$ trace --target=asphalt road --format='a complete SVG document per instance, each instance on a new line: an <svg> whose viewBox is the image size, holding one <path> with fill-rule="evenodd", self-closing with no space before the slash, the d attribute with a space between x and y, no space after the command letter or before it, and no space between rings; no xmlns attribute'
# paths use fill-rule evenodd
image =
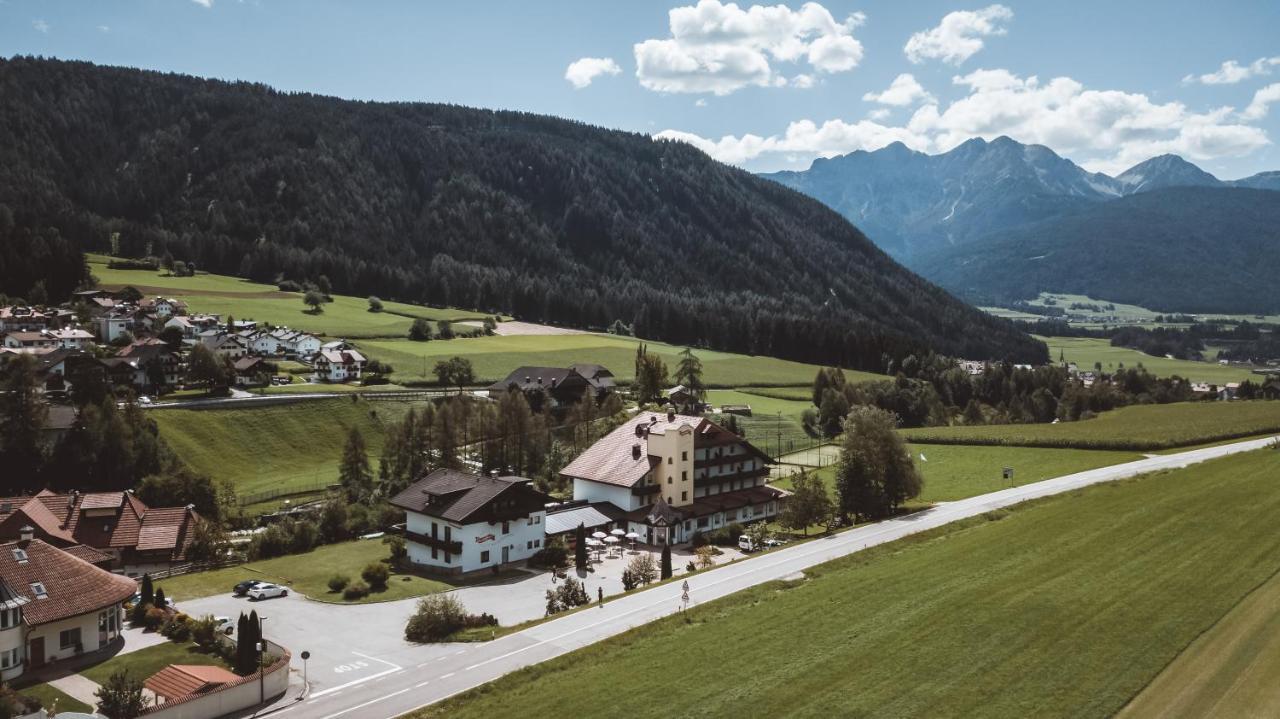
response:
<svg viewBox="0 0 1280 719"><path fill-rule="evenodd" d="M350 657L326 658L326 670L351 679L327 677L322 688L314 683L310 697L272 714L290 719L391 718L483 684L515 670L553 658L679 611L682 591L679 582L646 590L486 643L414 646L382 636L383 650L366 652L352 646ZM853 529L825 538L777 550L761 556L699 574L688 580L691 605L706 602L761 583L789 577L810 567L884 543L999 508L1100 483L1109 482L1265 447L1272 440L1262 439L1148 458L1124 464L1091 470L948 503L909 516ZM378 626L367 634L371 638L398 628ZM312 626L313 632L325 632L324 626ZM270 620L264 632L272 637Z"/></svg>

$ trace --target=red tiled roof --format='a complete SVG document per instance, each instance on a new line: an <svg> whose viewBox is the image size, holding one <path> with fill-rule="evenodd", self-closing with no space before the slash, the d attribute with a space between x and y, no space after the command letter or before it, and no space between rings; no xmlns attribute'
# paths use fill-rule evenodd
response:
<svg viewBox="0 0 1280 719"><path fill-rule="evenodd" d="M109 492L107 493L89 493L84 495L79 505L79 509L86 510L112 508L118 508L123 504L124 496L124 492Z"/></svg>
<svg viewBox="0 0 1280 719"><path fill-rule="evenodd" d="M46 490L34 497L0 498L0 509L8 503L12 508L8 514L0 513L0 539L17 539L21 525L30 524L40 529L38 535L57 543L75 543L99 549L137 549L141 551L173 550L172 559L181 559L190 537L190 522L198 515L186 507L151 509L130 492L91 493L83 495L51 493ZM83 516L85 510L117 509L116 513L97 516ZM18 509L30 506L31 512L19 513ZM148 530L144 539L143 529Z"/></svg>
<svg viewBox="0 0 1280 719"><path fill-rule="evenodd" d="M160 549L174 549L177 545L180 527L176 525L167 525L165 526L145 527L141 529L136 547L137 551L148 551Z"/></svg>
<svg viewBox="0 0 1280 719"><path fill-rule="evenodd" d="M143 686L169 701L208 691L220 685L237 682L242 678L222 667L214 666L188 665L170 665L145 680Z"/></svg>
<svg viewBox="0 0 1280 719"><path fill-rule="evenodd" d="M137 586L134 580L108 572L38 539L26 543L10 542L0 545L0 579L18 594L30 600L22 611L28 624L34 626L89 613L122 603L135 593ZM39 598L32 587L33 582L41 584L46 591L45 598ZM22 548L28 560L20 563L13 553L14 548Z"/></svg>
<svg viewBox="0 0 1280 719"><path fill-rule="evenodd" d="M39 498L13 498L4 500L0 504L9 504L14 508L0 523L0 537L17 537L21 528L29 524L41 534L57 541L74 544L75 540L70 532L63 528L60 521Z"/></svg>
<svg viewBox="0 0 1280 719"><path fill-rule="evenodd" d="M63 551L96 566L101 566L105 564L109 564L113 558L109 555L86 545L76 544L63 548Z"/></svg>

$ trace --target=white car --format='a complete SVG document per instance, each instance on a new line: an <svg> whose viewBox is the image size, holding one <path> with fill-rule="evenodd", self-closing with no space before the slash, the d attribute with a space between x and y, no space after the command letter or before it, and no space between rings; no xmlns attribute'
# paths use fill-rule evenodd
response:
<svg viewBox="0 0 1280 719"><path fill-rule="evenodd" d="M259 584L248 592L249 599L254 600L261 600L276 597L285 597L289 594L287 588L276 584Z"/></svg>
<svg viewBox="0 0 1280 719"><path fill-rule="evenodd" d="M235 629L235 623L228 617L223 616L213 617L215 627L215 631L229 636L233 634Z"/></svg>

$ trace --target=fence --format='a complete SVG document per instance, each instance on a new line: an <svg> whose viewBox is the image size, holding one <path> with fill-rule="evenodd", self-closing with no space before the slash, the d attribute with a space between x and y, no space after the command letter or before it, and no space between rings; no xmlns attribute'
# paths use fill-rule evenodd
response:
<svg viewBox="0 0 1280 719"><path fill-rule="evenodd" d="M308 485L300 486L292 486L287 488L266 490L238 495L239 506L243 507L285 497L309 495L326 491L339 485L323 482L317 482Z"/></svg>

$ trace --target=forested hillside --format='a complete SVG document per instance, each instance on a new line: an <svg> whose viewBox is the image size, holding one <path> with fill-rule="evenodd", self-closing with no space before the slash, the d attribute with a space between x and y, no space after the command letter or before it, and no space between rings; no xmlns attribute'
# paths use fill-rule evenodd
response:
<svg viewBox="0 0 1280 719"><path fill-rule="evenodd" d="M52 225L89 248L103 249L116 231L122 255L169 254L205 269L265 280L330 278L334 291L509 312L525 319L602 328L621 318L641 335L676 342L880 370L885 353L895 356L926 346L952 355L1044 359L1043 345L972 309L895 264L841 217L810 198L712 161L690 146L543 116L429 104L366 103L275 91L263 86L68 62L17 58L0 63L0 197L21 225Z"/></svg>
<svg viewBox="0 0 1280 719"><path fill-rule="evenodd" d="M1154 190L1091 206L1075 213L996 233L970 245L953 248L920 259L920 272L949 288L980 302L1005 302L1036 297L1041 291L1081 294L1166 311L1244 313L1272 312L1280 309L1280 192L1239 188L1201 187L1177 187Z"/></svg>

